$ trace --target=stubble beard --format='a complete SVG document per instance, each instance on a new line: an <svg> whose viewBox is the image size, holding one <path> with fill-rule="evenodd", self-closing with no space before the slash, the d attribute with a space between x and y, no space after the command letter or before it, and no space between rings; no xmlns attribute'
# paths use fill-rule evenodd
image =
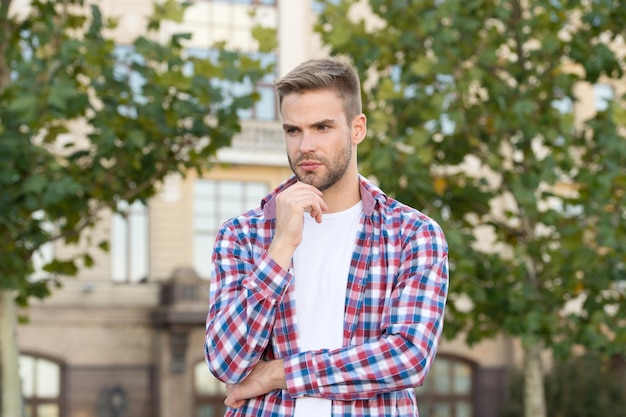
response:
<svg viewBox="0 0 626 417"><path fill-rule="evenodd" d="M348 169L351 159L352 153L352 149L349 145L344 148L343 152L332 161L322 157L316 157L312 154L300 154L296 160L296 164L288 155L288 160L291 170L299 181L306 183L315 187L320 191L324 191L330 188L342 179ZM314 172L306 172L303 174L297 170L299 163L306 160L316 161L324 166L327 170L322 174L318 174Z"/></svg>

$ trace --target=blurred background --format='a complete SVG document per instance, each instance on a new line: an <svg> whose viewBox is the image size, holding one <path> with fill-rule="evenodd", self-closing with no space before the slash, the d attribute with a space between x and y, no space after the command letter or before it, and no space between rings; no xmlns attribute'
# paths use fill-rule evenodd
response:
<svg viewBox="0 0 626 417"><path fill-rule="evenodd" d="M450 241L450 291L444 339L425 385L416 389L421 417L626 416L626 121L624 72L626 7L621 1L434 0L430 1L196 0L188 2L135 0L53 1L12 0L0 5L0 176L2 244L0 251L0 352L2 417L210 417L223 415L224 386L212 377L204 363L203 348L212 244L219 225L227 219L259 204L261 198L290 174L272 82L304 60L333 54L349 57L360 72L369 132L358 153L362 171L391 195L440 221Z"/></svg>

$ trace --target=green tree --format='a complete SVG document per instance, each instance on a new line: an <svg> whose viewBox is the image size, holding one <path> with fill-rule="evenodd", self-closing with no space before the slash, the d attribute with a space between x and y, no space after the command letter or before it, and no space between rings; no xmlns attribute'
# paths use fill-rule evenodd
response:
<svg viewBox="0 0 626 417"><path fill-rule="evenodd" d="M555 362L545 377L547 405L547 415L555 417L586 417L591 416L614 417L624 417L626 413L626 376L624 366L626 362L625 357L615 356L611 358L592 354L579 355L564 360L560 360ZM522 417L522 377L516 372L511 375L511 382L509 388L509 396L501 411L500 417Z"/></svg>
<svg viewBox="0 0 626 417"><path fill-rule="evenodd" d="M451 262L451 289L445 335L464 334L469 345L501 333L521 339L524 352L525 416L545 417L546 409L540 352L545 349L565 357L575 345L609 355L626 345L626 304L624 289L626 278L626 112L619 88L590 115L578 116L574 112L583 106L578 90L600 84L623 88L626 2L596 0L504 0L371 0L367 1L326 1L316 29L332 54L349 56L358 68L363 82L363 95L370 128L369 139L360 146L360 161L363 173L374 176L394 196L424 210L441 221L449 239Z"/></svg>
<svg viewBox="0 0 626 417"><path fill-rule="evenodd" d="M42 267L51 278L33 280L33 257L42 246L55 241L70 245L89 240L90 232L104 209L117 210L121 202L146 201L154 194L159 183L169 174L209 169L211 157L241 129L237 111L251 107L259 96L254 92L235 94L231 87L236 84L253 85L272 69L254 57L215 44L210 59L191 56L186 47L190 34L174 34L163 42L158 42L162 20L183 20L186 5L174 0L156 2L144 35L136 37L127 48L118 48L111 35L117 25L114 19L103 16L96 5L88 6L81 0L33 0L27 9L12 8L9 0L0 1L0 208L0 359L1 415L18 416L21 402L17 366L14 301L25 307L30 297L46 297L54 286L60 285L59 277L75 275L80 268L92 266L91 248L107 248L107 242L90 242L89 248L69 258L56 258ZM259 38L271 39L266 28L257 28ZM274 45L262 43L260 52L268 52Z"/></svg>

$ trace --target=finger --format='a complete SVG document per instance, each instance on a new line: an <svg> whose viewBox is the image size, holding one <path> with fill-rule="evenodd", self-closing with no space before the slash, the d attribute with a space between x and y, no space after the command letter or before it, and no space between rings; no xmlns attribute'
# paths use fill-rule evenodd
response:
<svg viewBox="0 0 626 417"><path fill-rule="evenodd" d="M328 210L328 208L325 202L322 197L318 196L313 196L309 195L305 200L307 205L305 207L305 211L311 213L322 213Z"/></svg>
<svg viewBox="0 0 626 417"><path fill-rule="evenodd" d="M309 190L316 194L321 196L324 193L314 186L300 181L293 185L295 186L294 189L302 188L303 189Z"/></svg>
<svg viewBox="0 0 626 417"><path fill-rule="evenodd" d="M318 211L321 212L319 213L328 211L328 207L325 202L321 197L319 200L319 206L318 206L320 210Z"/></svg>
<svg viewBox="0 0 626 417"><path fill-rule="evenodd" d="M321 209L316 209L314 208L310 210L310 213L309 213L312 218L314 218L317 223L321 223L322 222L323 212L322 213Z"/></svg>
<svg viewBox="0 0 626 417"><path fill-rule="evenodd" d="M225 400L224 399L224 404L229 407L234 408L238 408L244 405L245 401L246 400L237 400L231 397L232 396L227 396Z"/></svg>

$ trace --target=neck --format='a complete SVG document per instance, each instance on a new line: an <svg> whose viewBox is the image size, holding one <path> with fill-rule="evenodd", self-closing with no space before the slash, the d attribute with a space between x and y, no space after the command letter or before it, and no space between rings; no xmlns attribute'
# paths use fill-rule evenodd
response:
<svg viewBox="0 0 626 417"><path fill-rule="evenodd" d="M339 212L347 209L355 205L361 200L358 175L346 175L342 180L323 192L323 198L328 207L327 213Z"/></svg>

